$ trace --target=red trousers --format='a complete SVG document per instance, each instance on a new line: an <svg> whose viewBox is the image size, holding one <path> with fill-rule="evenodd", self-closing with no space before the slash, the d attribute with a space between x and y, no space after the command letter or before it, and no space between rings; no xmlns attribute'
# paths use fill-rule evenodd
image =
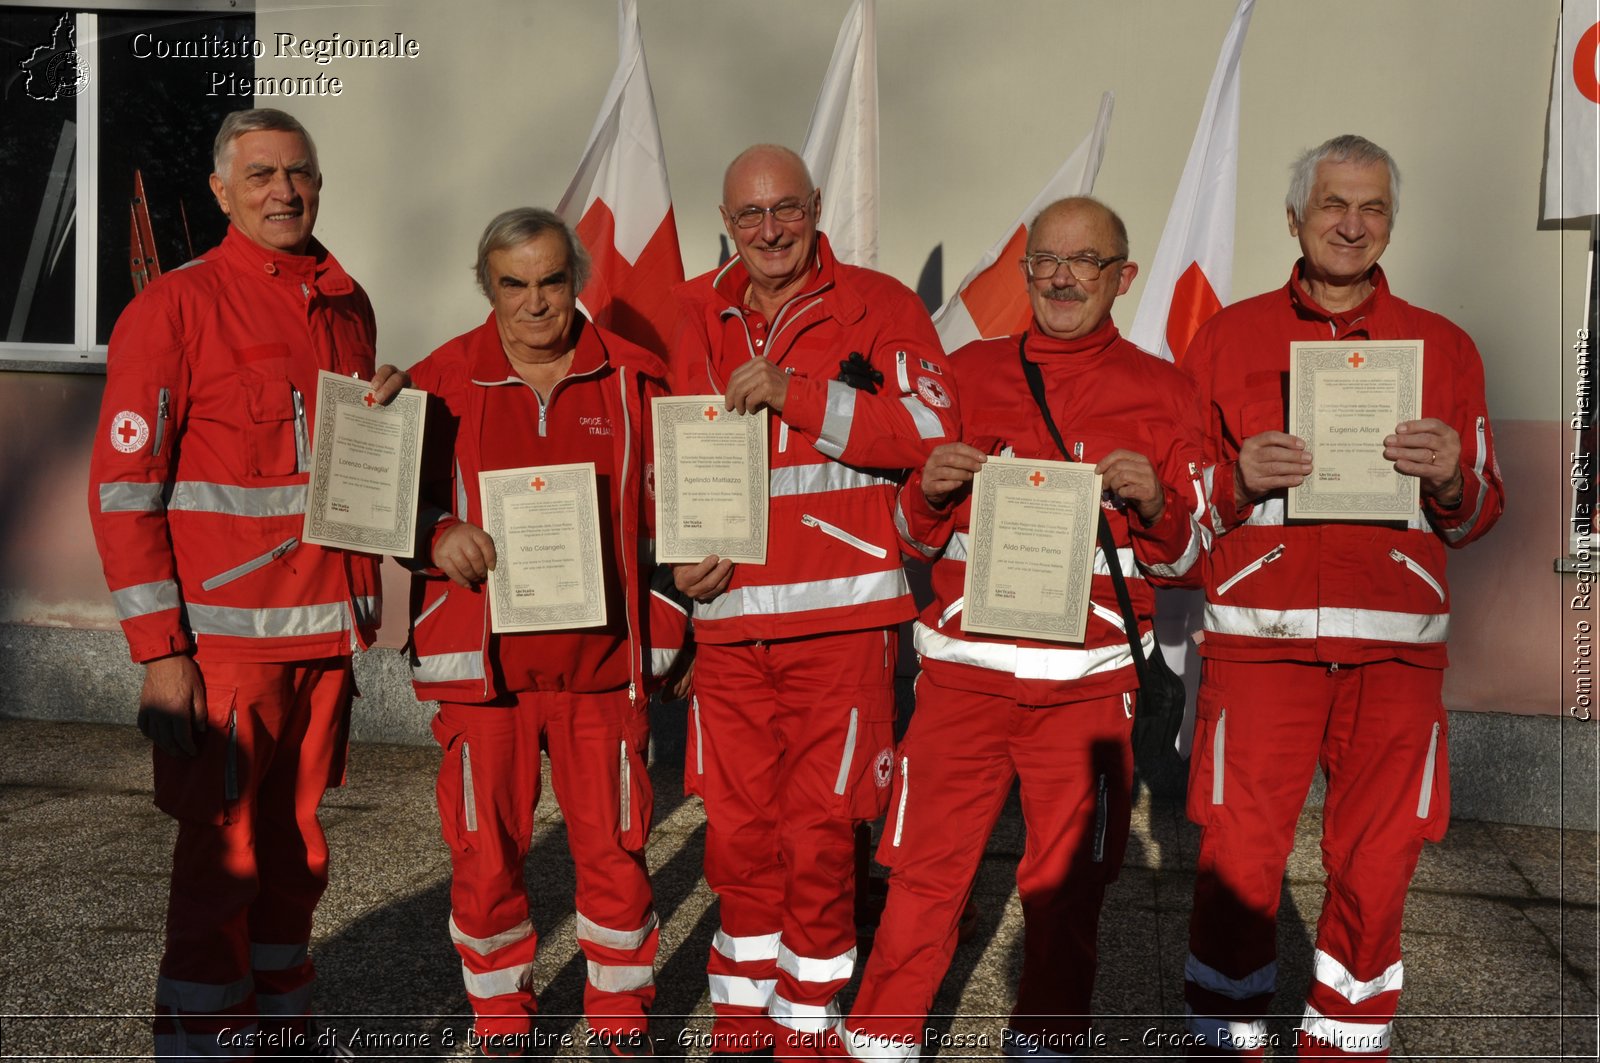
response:
<svg viewBox="0 0 1600 1063"><path fill-rule="evenodd" d="M919 1059L925 1019L956 947L958 925L987 842L1014 780L1020 779L1027 845L1016 872L1025 918L1025 946L1017 1002L1008 1027L1065 1055L1087 1031L1097 956L1097 928L1105 887L1118 876L1129 830L1132 776L1129 704L1122 695L1042 708L1019 708L1011 698L941 687L926 673L918 679L916 711L900 749L896 782L878 858L891 868L888 902L844 1035L849 1052L858 1058Z"/></svg>
<svg viewBox="0 0 1600 1063"><path fill-rule="evenodd" d="M687 767L687 785L702 796L706 810L705 878L720 899L721 925L707 961L717 1049L746 1052L778 1040L779 1057L801 1057L835 1049L840 1012L834 996L852 975L855 960L854 877L854 826L881 814L887 803L892 766L896 632L876 630L757 643L699 645Z"/></svg>
<svg viewBox="0 0 1600 1063"><path fill-rule="evenodd" d="M1276 920L1284 871L1299 816L1318 762L1327 780L1322 849L1327 889L1317 931L1314 974L1298 1039L1301 1057L1385 1059L1403 977L1400 936L1405 895L1424 840L1441 839L1449 817L1446 715L1441 701L1442 671L1389 661L1350 666L1282 662L1250 663L1205 660L1191 767L1187 813L1202 829L1185 985L1190 1032L1202 1036L1213 1051L1259 1057L1267 1046L1264 1018L1276 986Z"/></svg>
<svg viewBox="0 0 1600 1063"><path fill-rule="evenodd" d="M540 749L549 754L552 785L561 810L575 867L577 938L588 964L584 1009L592 1030L605 1035L642 1031L655 993L653 970L659 935L644 854L654 799L646 768L648 720L644 703L630 704L626 690L599 694L523 692L509 706L442 703L432 727L443 753L437 789L442 831L452 853L451 935L458 952L478 1037L509 1044L530 1034L536 1003L531 981L538 934L531 922L523 867L530 848L541 781Z"/></svg>
<svg viewBox="0 0 1600 1063"><path fill-rule="evenodd" d="M192 759L154 751L155 804L178 820L164 948L156 987L155 1052L159 1059L250 1056L252 1039L304 1053L314 970L308 951L313 911L327 884L328 852L316 809L327 787L342 782L353 688L348 658L262 664L199 661L207 697L207 725Z"/></svg>

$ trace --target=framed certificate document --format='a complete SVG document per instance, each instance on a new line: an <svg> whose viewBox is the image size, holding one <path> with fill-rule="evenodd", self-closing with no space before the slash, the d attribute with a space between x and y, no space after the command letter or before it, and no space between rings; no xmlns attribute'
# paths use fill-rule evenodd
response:
<svg viewBox="0 0 1600 1063"><path fill-rule="evenodd" d="M1419 479L1399 473L1383 456L1384 442L1400 422L1419 418L1422 389L1423 342L1413 341L1295 342L1290 345L1288 432L1306 441L1312 455L1313 471L1301 485L1288 491L1288 518L1331 521L1405 521L1418 509Z"/></svg>
<svg viewBox="0 0 1600 1063"><path fill-rule="evenodd" d="M597 476L592 462L479 472L479 486L485 530L494 541L497 559L488 581L492 630L497 633L560 630L601 626L606 623L602 539L597 500Z"/></svg>
<svg viewBox="0 0 1600 1063"><path fill-rule="evenodd" d="M373 401L370 383L321 370L318 379L311 471L301 540L330 547L409 558L414 556L426 392L405 388L386 406Z"/></svg>
<svg viewBox="0 0 1600 1063"><path fill-rule="evenodd" d="M1082 642L1086 631L1102 481L1090 464L990 456L973 483L962 623L963 631L1053 641Z"/></svg>
<svg viewBox="0 0 1600 1063"><path fill-rule="evenodd" d="M699 562L711 555L737 562L764 563L766 559L768 516L768 411L744 415L725 410L723 396L704 395L656 398L651 401L656 457L656 560L666 562Z"/></svg>

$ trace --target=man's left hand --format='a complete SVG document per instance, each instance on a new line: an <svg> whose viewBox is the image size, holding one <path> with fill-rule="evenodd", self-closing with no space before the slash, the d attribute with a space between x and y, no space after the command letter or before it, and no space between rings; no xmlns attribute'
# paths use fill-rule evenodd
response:
<svg viewBox="0 0 1600 1063"><path fill-rule="evenodd" d="M380 405L387 405L401 390L410 386L410 378L408 373L390 364L384 364L376 369L372 379L372 391L375 401Z"/></svg>
<svg viewBox="0 0 1600 1063"><path fill-rule="evenodd" d="M725 391L725 406L729 410L745 413L753 413L764 406L782 414L788 390L788 374L764 358L758 357L752 359L734 371L729 377Z"/></svg>
<svg viewBox="0 0 1600 1063"><path fill-rule="evenodd" d="M1096 466L1095 470L1102 478L1102 488L1133 505L1146 526L1154 525L1163 515L1165 508L1165 492L1150 460L1144 455L1125 449L1117 449L1106 455Z"/></svg>
<svg viewBox="0 0 1600 1063"><path fill-rule="evenodd" d="M1454 506L1461 501L1463 490L1463 477L1459 464L1461 447L1459 434L1449 425L1434 417L1400 423L1393 434L1385 439L1384 458L1394 463L1395 471L1421 479L1421 493L1443 506Z"/></svg>

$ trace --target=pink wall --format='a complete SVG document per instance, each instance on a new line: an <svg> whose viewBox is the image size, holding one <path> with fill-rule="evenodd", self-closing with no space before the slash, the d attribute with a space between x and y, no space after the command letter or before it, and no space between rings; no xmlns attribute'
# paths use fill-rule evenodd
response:
<svg viewBox="0 0 1600 1063"><path fill-rule="evenodd" d="M1558 422L1513 421L1496 424L1496 442L1511 501L1506 514L1487 539L1451 556L1449 571L1453 602L1450 670L1444 687L1449 708L1537 714L1565 712L1562 678L1567 675L1572 616L1566 608L1575 580L1553 574L1552 560L1565 552L1568 431ZM115 622L86 519L87 459L104 378L93 374L0 373L0 448L0 606L0 620L49 626L115 628ZM407 574L389 560L384 567L385 611L380 646L402 646L406 631Z"/></svg>

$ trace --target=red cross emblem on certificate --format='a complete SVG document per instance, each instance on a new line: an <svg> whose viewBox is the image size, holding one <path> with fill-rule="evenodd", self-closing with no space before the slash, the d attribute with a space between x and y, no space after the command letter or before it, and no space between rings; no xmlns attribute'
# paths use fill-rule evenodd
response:
<svg viewBox="0 0 1600 1063"><path fill-rule="evenodd" d="M719 411L713 406L708 405L702 415L709 421L713 421L717 418Z"/></svg>
<svg viewBox="0 0 1600 1063"><path fill-rule="evenodd" d="M542 491L548 483L540 476L535 476L535 478L530 481L530 485L536 491Z"/></svg>
<svg viewBox="0 0 1600 1063"><path fill-rule="evenodd" d="M1346 360L1349 365L1353 368L1358 369L1367 361L1359 351L1352 353Z"/></svg>
<svg viewBox="0 0 1600 1063"><path fill-rule="evenodd" d="M1041 486L1047 480L1042 472L1035 470L1026 478L1036 487Z"/></svg>
<svg viewBox="0 0 1600 1063"><path fill-rule="evenodd" d="M374 394L369 391L362 400L365 405L370 408L376 404L376 400Z"/></svg>

